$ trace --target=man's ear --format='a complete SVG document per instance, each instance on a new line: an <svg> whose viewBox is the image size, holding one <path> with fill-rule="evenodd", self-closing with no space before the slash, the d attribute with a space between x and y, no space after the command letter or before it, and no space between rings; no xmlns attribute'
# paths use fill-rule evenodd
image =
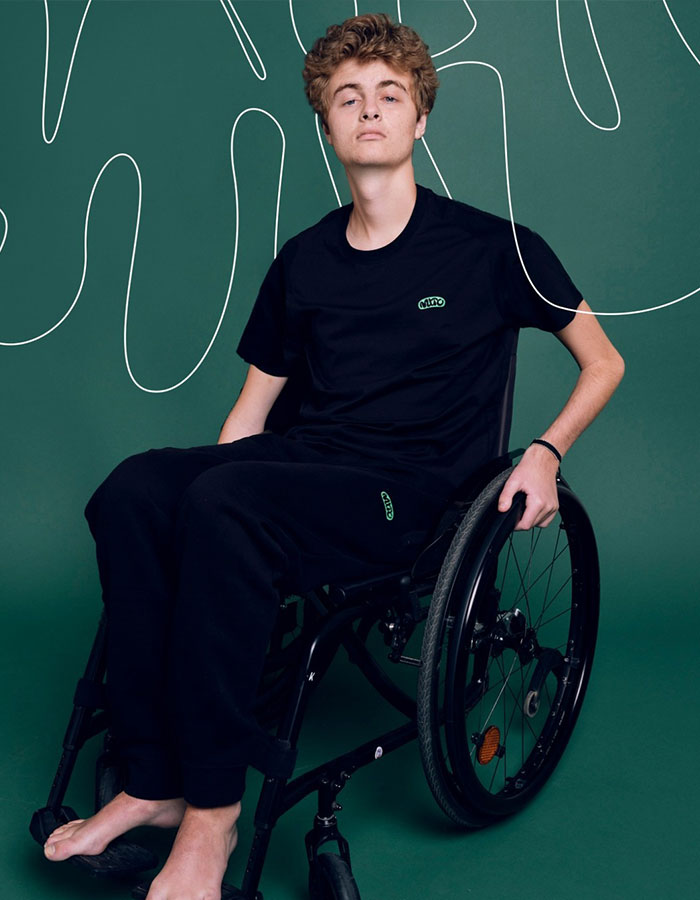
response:
<svg viewBox="0 0 700 900"><path fill-rule="evenodd" d="M421 138L424 134L427 126L427 122L428 112L424 111L418 119L416 123L415 136L416 140Z"/></svg>
<svg viewBox="0 0 700 900"><path fill-rule="evenodd" d="M326 122L322 116L321 118L321 122L324 134L328 142L328 143L332 145L331 135Z"/></svg>

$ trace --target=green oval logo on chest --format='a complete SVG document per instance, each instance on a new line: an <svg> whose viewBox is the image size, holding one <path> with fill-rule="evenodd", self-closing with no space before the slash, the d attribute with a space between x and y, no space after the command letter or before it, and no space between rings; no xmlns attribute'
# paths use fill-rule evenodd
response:
<svg viewBox="0 0 700 900"><path fill-rule="evenodd" d="M432 296L421 299L417 304L419 309L424 310L426 309L443 307L447 304L443 297L436 296Z"/></svg>
<svg viewBox="0 0 700 900"><path fill-rule="evenodd" d="M384 504L385 513L387 520L392 520L394 516L394 512L392 500L387 492L383 491L381 493L381 498Z"/></svg>

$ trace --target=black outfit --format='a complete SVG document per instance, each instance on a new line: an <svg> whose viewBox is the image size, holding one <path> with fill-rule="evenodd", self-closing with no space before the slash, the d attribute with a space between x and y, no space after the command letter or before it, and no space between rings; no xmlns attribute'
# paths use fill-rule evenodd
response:
<svg viewBox="0 0 700 900"><path fill-rule="evenodd" d="M267 432L224 445L153 451L126 459L97 490L85 511L96 542L108 620L108 684L114 732L128 761L128 793L153 800L182 795L197 807L233 804L243 793L246 765L264 768L270 740L249 715L280 597L335 580L368 577L410 564L439 518L454 486L493 451L498 403L503 389L507 329L530 325L557 331L570 321L574 312L548 307L527 285L513 248L509 222L418 187L416 207L404 231L390 244L376 251L355 251L344 237L350 207L342 207L286 243L267 274L238 347L238 354L267 373L301 379L306 389L297 422L284 435ZM525 263L539 289L558 303L574 309L582 299L549 247L533 231L517 226Z"/></svg>
<svg viewBox="0 0 700 900"><path fill-rule="evenodd" d="M547 331L558 331L570 323L582 296L542 237L517 224L518 241L530 276L543 295L566 310L551 307L533 291L519 263L510 221L438 195L418 184L416 204L404 231L391 243L374 251L359 251L348 245L345 232L352 204L337 209L284 245L268 272L238 347L239 355L270 374L306 379L310 384L296 425L287 432L288 436L409 479L414 484L449 495L478 464L493 457L511 342L509 329L534 326Z"/></svg>
<svg viewBox="0 0 700 900"><path fill-rule="evenodd" d="M85 513L96 541L108 621L108 687L113 729L128 763L127 793L156 800L183 795L196 806L219 806L236 802L243 793L245 768L250 762L263 769L271 748L269 738L248 716L281 596L339 579L370 577L411 562L446 502L380 473L336 462L320 451L270 432L224 444L197 448L155 450L129 458L119 465L92 497Z"/></svg>

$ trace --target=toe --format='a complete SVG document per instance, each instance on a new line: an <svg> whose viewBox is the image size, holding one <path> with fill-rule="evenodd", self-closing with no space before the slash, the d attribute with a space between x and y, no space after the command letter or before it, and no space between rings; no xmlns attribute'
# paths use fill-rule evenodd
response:
<svg viewBox="0 0 700 900"><path fill-rule="evenodd" d="M51 859L55 859L56 850L58 841L57 840L50 843L48 841L44 846L44 853L47 858Z"/></svg>
<svg viewBox="0 0 700 900"><path fill-rule="evenodd" d="M62 861L78 852L74 846L74 842L67 838L63 840L58 840L49 845L45 849L45 854L47 858L53 861Z"/></svg>
<svg viewBox="0 0 700 900"><path fill-rule="evenodd" d="M51 833L47 839L45 845L56 841L57 840L61 839L74 830L76 826L80 825L85 820L81 819L77 819L65 824L55 829Z"/></svg>

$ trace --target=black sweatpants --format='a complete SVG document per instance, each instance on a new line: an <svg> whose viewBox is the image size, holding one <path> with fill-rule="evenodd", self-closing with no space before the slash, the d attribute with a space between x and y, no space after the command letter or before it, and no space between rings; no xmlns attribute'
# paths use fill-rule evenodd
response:
<svg viewBox="0 0 700 900"><path fill-rule="evenodd" d="M227 444L181 449L152 450L126 459L106 479L87 504L86 515L94 537L108 621L107 686L114 735L128 765L127 792L140 798L159 799L181 796L197 807L234 804L243 794L246 770L266 736L250 714L280 600L286 595L338 580L376 576L413 560L446 506L446 498L429 494L372 469L342 463L300 441L265 432Z"/></svg>

